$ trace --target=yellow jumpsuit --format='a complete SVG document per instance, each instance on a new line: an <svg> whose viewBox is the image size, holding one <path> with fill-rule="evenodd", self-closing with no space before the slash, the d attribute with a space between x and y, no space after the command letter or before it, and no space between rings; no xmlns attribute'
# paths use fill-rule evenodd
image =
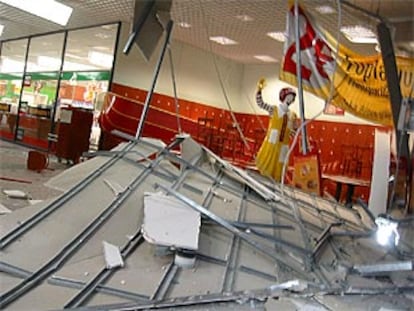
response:
<svg viewBox="0 0 414 311"><path fill-rule="evenodd" d="M265 109L272 113L266 136L260 148L256 157L256 165L261 174L272 178L276 181L280 182L285 159L289 149L290 132L293 127L293 123L296 115L292 112L288 111L284 113L281 109L265 104L261 99L261 94L258 93L257 98L257 102L260 107Z"/></svg>

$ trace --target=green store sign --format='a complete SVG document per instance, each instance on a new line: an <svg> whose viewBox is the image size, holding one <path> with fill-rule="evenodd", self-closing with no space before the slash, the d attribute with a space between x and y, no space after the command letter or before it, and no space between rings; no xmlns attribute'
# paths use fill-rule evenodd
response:
<svg viewBox="0 0 414 311"><path fill-rule="evenodd" d="M23 74L21 73L0 73L0 80L21 80L23 76Z"/></svg>
<svg viewBox="0 0 414 311"><path fill-rule="evenodd" d="M94 80L99 81L109 81L110 71L97 71L81 72L72 71L68 72L61 72L61 80L86 81L90 81ZM26 73L26 77L32 81L41 80L58 80L59 72L37 72L35 73ZM21 80L23 77L23 73L0 73L0 80Z"/></svg>

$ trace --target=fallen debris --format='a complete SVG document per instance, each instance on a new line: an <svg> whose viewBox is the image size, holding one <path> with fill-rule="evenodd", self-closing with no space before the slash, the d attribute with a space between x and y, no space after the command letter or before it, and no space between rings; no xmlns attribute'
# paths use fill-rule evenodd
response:
<svg viewBox="0 0 414 311"><path fill-rule="evenodd" d="M103 241L104 255L107 269L111 269L124 266L124 263L119 249L120 248L115 245L109 243L105 241Z"/></svg>
<svg viewBox="0 0 414 311"><path fill-rule="evenodd" d="M6 207L2 204L0 202L0 215L4 214L8 214L12 212L11 210Z"/></svg>
<svg viewBox="0 0 414 311"><path fill-rule="evenodd" d="M30 184L32 183L32 181L23 179L14 178L1 176L0 179L1 180L14 182Z"/></svg>
<svg viewBox="0 0 414 311"><path fill-rule="evenodd" d="M7 195L9 198L22 199L27 199L30 197L26 193L20 190L3 190L3 193Z"/></svg>

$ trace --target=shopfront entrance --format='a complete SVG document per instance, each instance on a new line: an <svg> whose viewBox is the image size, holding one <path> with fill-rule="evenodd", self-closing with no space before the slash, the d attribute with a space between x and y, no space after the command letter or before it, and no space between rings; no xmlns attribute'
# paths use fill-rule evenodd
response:
<svg viewBox="0 0 414 311"><path fill-rule="evenodd" d="M116 23L88 28L64 31L58 33L2 42L1 48L0 79L0 138L19 142L25 145L54 152L59 139L59 128L62 121L67 123L69 120L62 120L62 110L81 110L92 115L91 127L84 129L84 135L89 135L88 140L95 146L99 138L98 122L94 122L99 114L99 96L109 90L111 78L113 70L115 50L120 24Z"/></svg>

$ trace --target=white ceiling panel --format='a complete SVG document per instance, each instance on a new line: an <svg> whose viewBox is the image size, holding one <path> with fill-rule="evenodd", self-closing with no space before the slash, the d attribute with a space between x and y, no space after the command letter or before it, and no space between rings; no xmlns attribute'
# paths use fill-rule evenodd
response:
<svg viewBox="0 0 414 311"><path fill-rule="evenodd" d="M283 44L268 37L266 33L272 31L284 31L286 23L287 0L174 0L171 14L175 24L173 35L173 39L207 50L242 63L261 63L253 55L268 55L278 60L282 58ZM412 57L414 49L414 0L351 0L347 1L319 0L302 0L302 5L313 15L320 25L332 32L337 37L339 11L342 17L340 25L363 25L375 31L377 20L352 7L359 7L363 10L380 16L386 19L394 29L395 39L394 46L399 52ZM133 19L134 0L60 0L65 4L71 6L74 10L66 28L69 29L118 21L129 22ZM0 40L4 40L64 29L63 27L21 11L4 4L0 4L0 24L5 24L5 30ZM340 41L360 53L367 54L376 53L374 44L351 44L341 35ZM225 36L239 42L231 46L223 46L212 42L207 39L211 36ZM334 9L334 13L322 15L314 9L322 5L329 5ZM180 21L191 24L191 28L183 28L179 26ZM243 21L236 16L248 16L251 20Z"/></svg>

